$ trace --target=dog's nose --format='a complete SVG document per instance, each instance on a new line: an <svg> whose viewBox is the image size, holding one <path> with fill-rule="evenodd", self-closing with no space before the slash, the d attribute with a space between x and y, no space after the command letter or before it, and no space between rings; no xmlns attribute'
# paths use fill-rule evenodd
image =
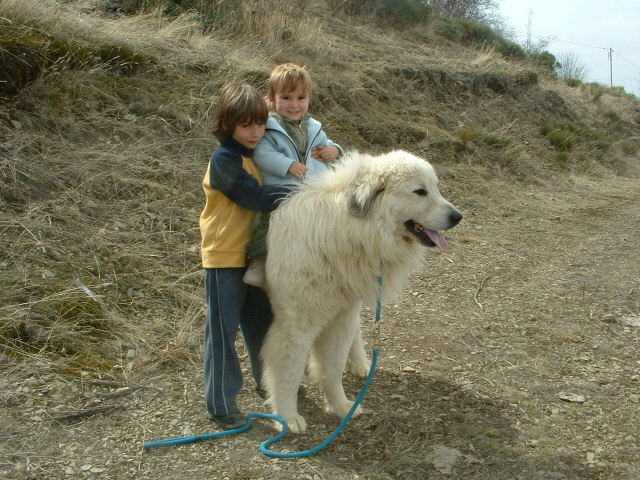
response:
<svg viewBox="0 0 640 480"><path fill-rule="evenodd" d="M450 215L449 218L452 227L456 225L462 220L463 216L458 210L454 209Z"/></svg>

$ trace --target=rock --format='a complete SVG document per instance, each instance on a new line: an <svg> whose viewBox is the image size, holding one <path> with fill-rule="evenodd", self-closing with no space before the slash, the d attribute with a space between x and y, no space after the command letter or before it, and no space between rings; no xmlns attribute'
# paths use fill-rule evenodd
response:
<svg viewBox="0 0 640 480"><path fill-rule="evenodd" d="M621 320L621 323L628 326L639 327L640 327L640 316L636 315L632 315L630 316L623 316Z"/></svg>
<svg viewBox="0 0 640 480"><path fill-rule="evenodd" d="M435 470L443 474L447 475L451 473L454 467L459 460L462 454L459 450L441 445L435 447L432 453L426 456L428 462L433 464Z"/></svg>
<svg viewBox="0 0 640 480"><path fill-rule="evenodd" d="M570 393L560 392L557 397L564 401L574 403L584 403L586 398L582 395Z"/></svg>

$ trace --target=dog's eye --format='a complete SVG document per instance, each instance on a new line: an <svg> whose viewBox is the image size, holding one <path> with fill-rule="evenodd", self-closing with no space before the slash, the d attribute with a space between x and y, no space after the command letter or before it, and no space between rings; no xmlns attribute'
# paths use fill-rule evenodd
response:
<svg viewBox="0 0 640 480"><path fill-rule="evenodd" d="M421 196L425 196L429 193L424 189L418 189L413 192L414 193Z"/></svg>

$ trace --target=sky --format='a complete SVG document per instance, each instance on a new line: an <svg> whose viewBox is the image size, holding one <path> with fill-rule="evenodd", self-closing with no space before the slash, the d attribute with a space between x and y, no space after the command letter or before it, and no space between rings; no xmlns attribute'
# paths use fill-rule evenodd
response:
<svg viewBox="0 0 640 480"><path fill-rule="evenodd" d="M597 82L609 86L612 77L613 86L622 86L628 92L640 97L640 0L498 0L498 13L505 19L505 23L514 30L517 43L524 45L527 37L527 25L530 12L531 28L531 39L534 44L541 40L550 41L545 49L557 57L565 53L573 54L586 69L586 82ZM610 63L609 56L609 48L613 50Z"/></svg>

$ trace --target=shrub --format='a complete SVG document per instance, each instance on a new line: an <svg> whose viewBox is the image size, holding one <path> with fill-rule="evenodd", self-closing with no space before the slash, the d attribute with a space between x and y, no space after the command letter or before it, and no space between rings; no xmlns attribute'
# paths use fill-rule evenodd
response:
<svg viewBox="0 0 640 480"><path fill-rule="evenodd" d="M511 145L512 144L512 140L508 138L501 137L497 135L491 134L483 134L482 139L486 144L496 148L503 149Z"/></svg>
<svg viewBox="0 0 640 480"><path fill-rule="evenodd" d="M569 158L569 156L568 152L564 151L559 151L561 152L557 152L554 156L554 160L557 165L565 167L568 162Z"/></svg>
<svg viewBox="0 0 640 480"><path fill-rule="evenodd" d="M547 51L541 52L535 52L526 54L527 58L533 63L549 70L552 72L557 62L556 56Z"/></svg>
<svg viewBox="0 0 640 480"><path fill-rule="evenodd" d="M557 129L551 131L547 136L550 143L556 150L563 151L569 151L573 148L574 140L574 136L572 132L567 129Z"/></svg>
<svg viewBox="0 0 640 480"><path fill-rule="evenodd" d="M478 137L478 132L473 126L466 125L460 129L456 132L456 136L459 138L462 144L463 148L466 148L466 145L471 141L472 141Z"/></svg>
<svg viewBox="0 0 640 480"><path fill-rule="evenodd" d="M583 85L583 89L589 94L594 102L599 100L604 93L606 88L602 85L595 82L591 82Z"/></svg>
<svg viewBox="0 0 640 480"><path fill-rule="evenodd" d="M332 9L340 9L346 13L355 15L364 14L372 14L376 17L385 22L397 26L406 26L429 22L433 14L433 7L422 1L418 0L330 0L329 4Z"/></svg>
<svg viewBox="0 0 640 480"><path fill-rule="evenodd" d="M441 37L454 42L460 42L462 39L462 32L459 25L455 22L447 18L440 18L434 23L433 28L435 34Z"/></svg>
<svg viewBox="0 0 640 480"><path fill-rule="evenodd" d="M582 81L576 78L565 78L564 80L566 85L573 88L574 87L578 87L578 86L582 85Z"/></svg>
<svg viewBox="0 0 640 480"><path fill-rule="evenodd" d="M494 46L497 51L507 58L525 58L525 51L516 43L507 39L489 26L481 23L470 20L455 20L459 26L462 34L462 40L469 45L478 44Z"/></svg>
<svg viewBox="0 0 640 480"><path fill-rule="evenodd" d="M573 147L574 142L577 129L576 127L572 125L561 126L559 127L550 125L543 120L540 123L540 130L542 134L546 136L552 146L559 151L570 151Z"/></svg>
<svg viewBox="0 0 640 480"><path fill-rule="evenodd" d="M465 148L469 142L483 143L494 148L503 149L512 144L512 140L495 134L488 133L470 125L465 125L455 133L460 140L462 147Z"/></svg>
<svg viewBox="0 0 640 480"><path fill-rule="evenodd" d="M608 149L611 145L611 140L609 136L606 132L598 130L590 130L587 134L591 140L593 145L598 149L604 151Z"/></svg>
<svg viewBox="0 0 640 480"><path fill-rule="evenodd" d="M619 122L621 119L620 113L611 107L606 107L603 111L604 116L609 122L614 123Z"/></svg>

